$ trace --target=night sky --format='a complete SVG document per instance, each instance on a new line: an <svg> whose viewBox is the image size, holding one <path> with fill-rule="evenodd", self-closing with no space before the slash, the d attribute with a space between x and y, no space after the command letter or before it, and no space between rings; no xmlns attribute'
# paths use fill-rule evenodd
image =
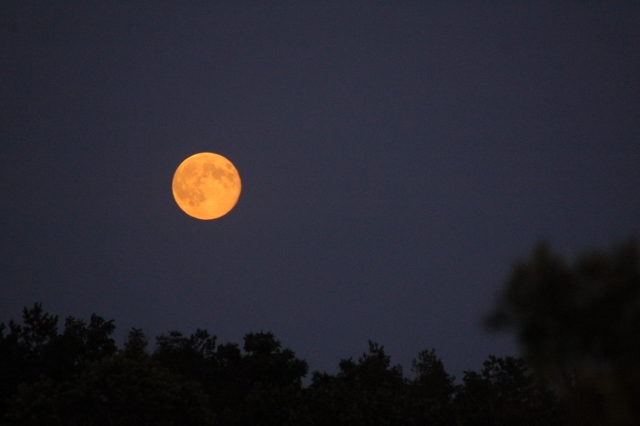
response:
<svg viewBox="0 0 640 426"><path fill-rule="evenodd" d="M0 1L0 322L21 318L22 308L39 300L50 313L88 319L91 312L116 321L115 338L121 343L131 326L141 328L151 337L176 329L188 334L205 327L222 342L241 343L245 332L269 331L314 369L335 373L339 359L362 354L371 338L410 374L410 362L423 349L435 348L450 373L460 378L462 370L479 368L488 355L518 355L511 336L487 334L481 324L516 259L526 256L541 238L570 258L587 247L606 248L640 231L640 7L636 1L586 1L260 2L42 2ZM173 172L186 157L205 150L230 158L240 172L243 190L236 208L220 219L204 222L183 214L172 197Z"/></svg>

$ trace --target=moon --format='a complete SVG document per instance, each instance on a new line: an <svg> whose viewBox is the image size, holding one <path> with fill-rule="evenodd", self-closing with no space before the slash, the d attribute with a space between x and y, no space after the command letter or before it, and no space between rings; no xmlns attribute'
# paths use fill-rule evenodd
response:
<svg viewBox="0 0 640 426"><path fill-rule="evenodd" d="M239 174L234 165L226 158L218 154L207 152L201 152L193 155L185 159L178 167L175 172L172 183L172 189L174 198L179 207L188 215L201 220L208 220L220 218L230 212L236 204L239 198L241 190L241 182Z"/></svg>

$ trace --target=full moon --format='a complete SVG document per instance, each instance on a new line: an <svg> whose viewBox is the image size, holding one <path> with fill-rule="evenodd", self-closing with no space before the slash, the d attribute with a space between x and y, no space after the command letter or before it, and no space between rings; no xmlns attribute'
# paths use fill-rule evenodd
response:
<svg viewBox="0 0 640 426"><path fill-rule="evenodd" d="M197 219L206 220L216 219L223 216L233 209L239 198L241 190L241 182L239 174L234 165L226 158L218 154L207 152L202 152L186 158L178 167L174 175L172 183L172 189L175 201L185 213Z"/></svg>

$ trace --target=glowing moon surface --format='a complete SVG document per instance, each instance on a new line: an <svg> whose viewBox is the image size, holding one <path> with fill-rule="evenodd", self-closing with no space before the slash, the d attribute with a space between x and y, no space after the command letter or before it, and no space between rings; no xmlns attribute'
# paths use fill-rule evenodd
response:
<svg viewBox="0 0 640 426"><path fill-rule="evenodd" d="M241 182L239 174L236 168L227 158L214 153L204 152L190 156L181 163L175 172L172 183L172 187L174 198L179 207L187 214L198 219L205 220L215 219L223 216L233 209L239 198L241 190Z"/></svg>

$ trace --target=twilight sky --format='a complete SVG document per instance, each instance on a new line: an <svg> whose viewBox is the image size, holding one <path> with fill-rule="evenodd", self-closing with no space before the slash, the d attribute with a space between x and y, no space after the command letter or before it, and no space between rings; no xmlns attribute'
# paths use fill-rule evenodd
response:
<svg viewBox="0 0 640 426"><path fill-rule="evenodd" d="M130 327L141 327L152 337L175 328L188 334L205 327L222 342L241 342L245 332L268 330L315 369L334 373L339 359L362 354L369 338L383 344L394 363L403 363L406 374L419 351L434 347L449 372L460 378L463 369L479 369L487 355L517 355L511 337L486 334L480 323L517 258L527 255L541 237L569 257L587 247L606 247L640 231L640 5L634 1L231 2L38 2L6 0L0 6L0 322L20 318L22 308L40 300L48 312L87 319L92 312L116 321L116 337L121 342ZM201 221L188 217L175 204L171 191L172 174L183 159L204 150L229 157L241 174L243 191L234 211L218 220Z"/></svg>

